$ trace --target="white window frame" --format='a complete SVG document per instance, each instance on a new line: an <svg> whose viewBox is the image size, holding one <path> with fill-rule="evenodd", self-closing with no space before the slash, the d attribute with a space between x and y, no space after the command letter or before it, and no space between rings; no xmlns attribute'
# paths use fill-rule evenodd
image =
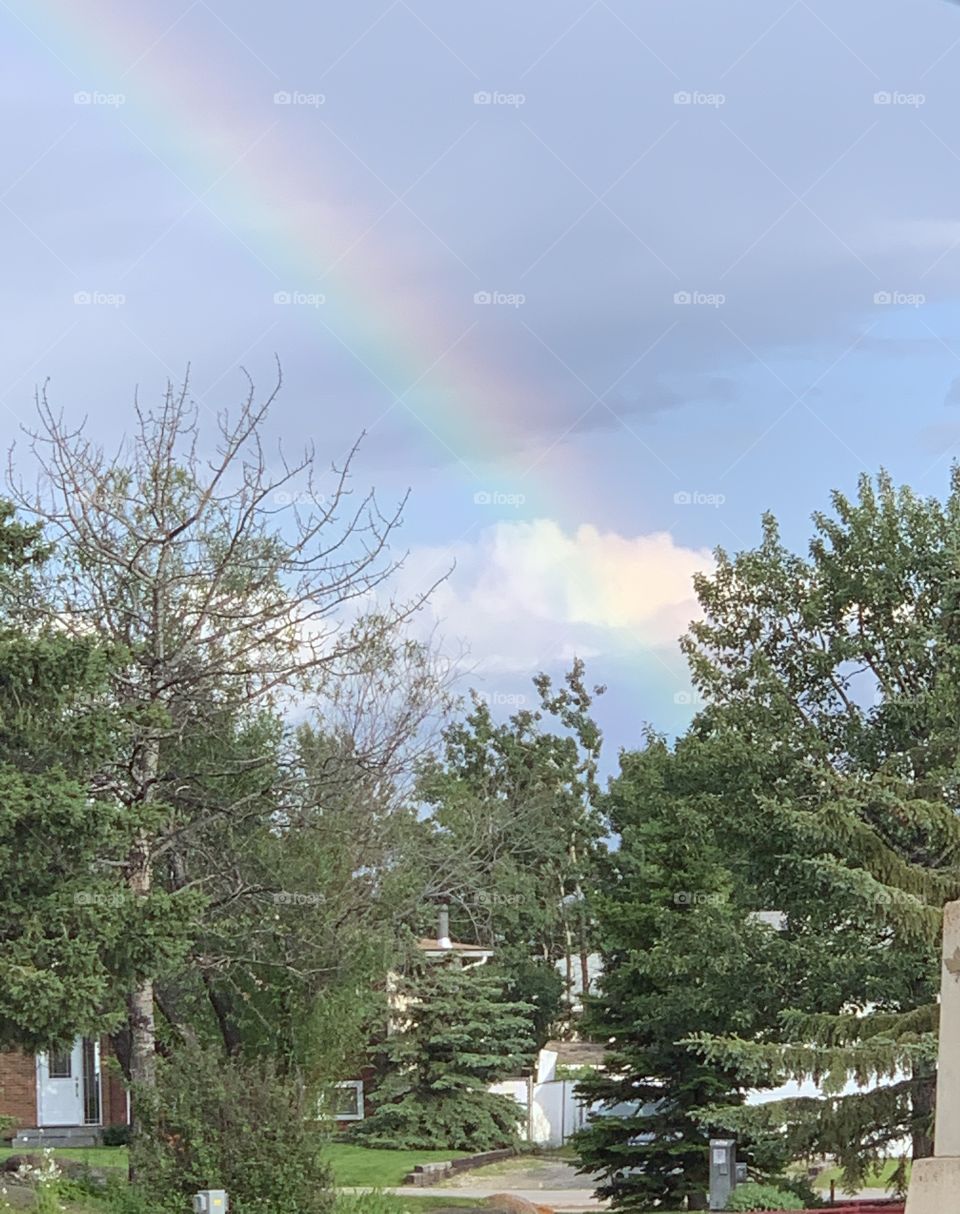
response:
<svg viewBox="0 0 960 1214"><path fill-rule="evenodd" d="M338 1121L360 1121L365 1119L364 1090L362 1080L349 1080L339 1082L334 1086L338 1089L353 1089L356 1093L357 1113L343 1113L333 1112L332 1119Z"/></svg>

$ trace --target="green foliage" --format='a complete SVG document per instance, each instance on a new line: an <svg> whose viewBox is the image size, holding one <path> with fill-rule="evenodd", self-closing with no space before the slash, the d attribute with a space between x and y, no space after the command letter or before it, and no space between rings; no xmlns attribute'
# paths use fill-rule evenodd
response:
<svg viewBox="0 0 960 1214"><path fill-rule="evenodd" d="M556 961L592 950L594 933L581 896L604 849L605 822L599 811L597 773L603 737L590 714L593 699L603 688L588 689L583 662L576 661L559 688L543 673L534 679L538 707L518 710L507 722L497 722L484 698L475 694L470 713L444 731L442 754L424 766L416 792L429 811L422 849L427 878L451 904L451 930L456 938L485 943L496 950L499 967L510 976L511 994L535 1006L535 1035L542 1046L563 1014L563 987L553 973Z"/></svg>
<svg viewBox="0 0 960 1214"><path fill-rule="evenodd" d="M691 780L688 764L652 736L645 751L621 755L621 772L611 783L605 806L621 845L610 854L590 902L602 939L604 968L598 996L588 1000L583 1028L593 1040L609 1042L604 1068L577 1085L583 1097L605 1108L575 1140L581 1166L602 1176L598 1191L620 1207L681 1206L685 1199L702 1200L708 1185L707 1141L718 1120L699 1116L704 1105L724 1111L741 1107L748 1077L734 1059L701 1057L682 1042L695 1031L729 1032L736 1024L748 1038L774 1023L778 977L775 933L748 918L750 889L737 879L727 862L712 805ZM780 1167L785 1161L765 1145L764 1165Z"/></svg>
<svg viewBox="0 0 960 1214"><path fill-rule="evenodd" d="M187 1016L207 1034L222 1036L225 1049L274 1056L282 1067L301 1073L309 1083L323 1084L354 1076L366 1060L370 1040L387 1022L384 978L397 961L400 931L423 895L411 888L407 850L418 825L379 772L367 770L350 739L303 724L290 737L276 720L265 716L236 735L219 770L238 770L244 753L270 757L224 792L211 791L227 804L242 800L245 812L230 820L214 815L183 859L184 876L212 872L208 885L215 908L198 930L197 956L218 960L181 998ZM234 858L226 872L219 857Z"/></svg>
<svg viewBox="0 0 960 1214"><path fill-rule="evenodd" d="M768 1184L748 1183L737 1186L724 1208L728 1211L763 1211L800 1210L805 1208L805 1204L801 1198L788 1190Z"/></svg>
<svg viewBox="0 0 960 1214"><path fill-rule="evenodd" d="M296 1210L300 1214L328 1214L333 1204L329 1172L321 1159L322 1144L307 1114L305 1094L299 1084L280 1076L271 1062L225 1059L219 1051L186 1046L159 1066L156 1088L135 1090L139 1124L130 1151L138 1192L154 1203L154 1209L180 1213L196 1190L221 1187L229 1192L235 1214L274 1214L280 1210Z"/></svg>
<svg viewBox="0 0 960 1214"><path fill-rule="evenodd" d="M55 1187L59 1198L71 1201L81 1201L91 1197L102 1198L106 1189L106 1181L95 1173L89 1170L71 1172L69 1177L59 1179Z"/></svg>
<svg viewBox="0 0 960 1214"><path fill-rule="evenodd" d="M104 1126L101 1132L101 1139L104 1147L116 1147L129 1145L131 1134L131 1127L128 1125L121 1125L112 1125Z"/></svg>
<svg viewBox="0 0 960 1214"><path fill-rule="evenodd" d="M785 912L780 944L785 961L805 957L807 974L783 981L779 1028L756 1039L729 1029L698 1039L704 1057L731 1062L765 1076L812 1078L824 1085L824 1100L788 1103L738 1118L741 1128L780 1117L787 1150L836 1154L852 1184L901 1137L912 1137L914 1157L931 1154L940 922L943 902L960 894L960 833L954 802L960 782L960 584L956 547L960 518L960 469L954 468L947 500L922 499L884 475L861 479L855 499L834 493L831 512L814 515L814 534L806 557L785 548L774 519L766 516L760 546L733 556L719 551L715 573L697 579L703 614L684 643L696 683L707 704L681 745L692 760L706 748L726 757L715 764L718 812L760 905ZM880 1081L879 1089L866 1094L838 1095L848 1076Z"/></svg>
<svg viewBox="0 0 960 1214"><path fill-rule="evenodd" d="M514 1144L520 1112L512 1098L487 1091L489 1084L519 1074L531 1064L530 1007L505 998L501 981L482 967L462 968L453 960L435 962L400 980L396 993L401 1021L383 1044L382 1077L373 1095L374 1112L352 1132L361 1140L375 1146L485 1150Z"/></svg>
<svg viewBox="0 0 960 1214"><path fill-rule="evenodd" d="M143 964L156 962L156 919L177 923L168 906L130 903L115 865L126 853L134 823L107 793L90 794L120 723L106 696L110 670L120 655L85 637L71 637L63 628L42 626L35 580L48 555L38 528L17 522L8 503L0 503L0 1048L42 1049L71 1040L80 1032L96 1032L121 1017L127 983Z"/></svg>
<svg viewBox="0 0 960 1214"><path fill-rule="evenodd" d="M355 1194L338 1193L333 1209L333 1214L397 1214L399 1204L397 1197L375 1190L370 1192Z"/></svg>
<svg viewBox="0 0 960 1214"><path fill-rule="evenodd" d="M793 1194L799 1198L804 1209L817 1209L825 1204L821 1195L814 1187L806 1175L769 1175L765 1183Z"/></svg>
<svg viewBox="0 0 960 1214"><path fill-rule="evenodd" d="M110 1214L155 1214L164 1207L156 1205L153 1198L147 1195L141 1187L129 1184L126 1179L121 1180L112 1176L107 1182L102 1192L98 1203ZM182 1211L182 1205L177 1208Z"/></svg>

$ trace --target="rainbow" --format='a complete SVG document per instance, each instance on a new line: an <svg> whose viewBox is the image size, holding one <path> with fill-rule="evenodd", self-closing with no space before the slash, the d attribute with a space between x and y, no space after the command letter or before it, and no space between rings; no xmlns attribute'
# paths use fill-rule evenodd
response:
<svg viewBox="0 0 960 1214"><path fill-rule="evenodd" d="M551 405L529 385L507 377L470 353L470 329L451 323L459 308L442 309L443 301L414 294L376 230L377 213L352 199L337 198L334 179L313 180L302 153L282 131L288 112L267 93L262 116L232 110L241 91L211 69L216 60L177 28L151 27L135 4L92 0L3 0L3 9L46 48L72 76L76 92L122 93L126 100L116 113L135 152L159 160L188 191L201 198L272 277L276 295L297 289L324 295L324 306L301 311L312 318L323 340L343 344L384 392L384 413L401 411L448 458L458 464L475 488L524 492L527 513L569 512L569 492L559 500L546 481L578 484L569 447L560 442L545 456L531 450L519 420L549 423Z"/></svg>

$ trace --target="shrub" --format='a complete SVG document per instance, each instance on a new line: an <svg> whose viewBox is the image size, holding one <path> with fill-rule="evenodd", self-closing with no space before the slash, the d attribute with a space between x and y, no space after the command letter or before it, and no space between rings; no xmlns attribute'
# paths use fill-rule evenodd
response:
<svg viewBox="0 0 960 1214"><path fill-rule="evenodd" d="M786 1176L772 1176L767 1178L766 1184L789 1192L801 1199L801 1207L805 1209L813 1209L825 1205L822 1195L816 1190L806 1175L788 1175Z"/></svg>
<svg viewBox="0 0 960 1214"><path fill-rule="evenodd" d="M369 1146L405 1149L451 1149L479 1151L515 1145L521 1113L520 1106L511 1097L488 1091L489 1085L529 1065L533 1042L530 1032L530 1006L505 997L503 980L495 974L462 969L453 962L437 961L402 979L397 991L406 1001L404 1024L384 1042L382 1077L373 1095L373 1112L353 1129L355 1140Z"/></svg>
<svg viewBox="0 0 960 1214"><path fill-rule="evenodd" d="M220 1052L193 1046L180 1049L172 1058L159 1061L156 1089L134 1091L137 1124L130 1148L138 1192L153 1202L155 1210L183 1213L192 1194L201 1189L218 1188L228 1191L233 1214L330 1214L333 1203L331 1176L320 1158L321 1143L315 1130L305 1119L304 1093L298 1084L279 1075L271 1062L225 1059Z"/></svg>
<svg viewBox="0 0 960 1214"><path fill-rule="evenodd" d="M406 1204L395 1196L376 1190L359 1194L349 1194L341 1193L337 1195L333 1214L404 1214L407 1208Z"/></svg>
<svg viewBox="0 0 960 1214"><path fill-rule="evenodd" d="M127 1125L108 1125L103 1128L101 1137L103 1146L114 1147L125 1146L129 1144L131 1135L131 1127Z"/></svg>
<svg viewBox="0 0 960 1214"><path fill-rule="evenodd" d="M103 1208L110 1214L155 1214L156 1206L142 1191L130 1185L124 1180L111 1178L107 1182L100 1196ZM70 1197L69 1193L64 1195Z"/></svg>
<svg viewBox="0 0 960 1214"><path fill-rule="evenodd" d="M772 1185L748 1183L737 1186L725 1207L727 1211L763 1211L802 1210L804 1206L802 1199L790 1191Z"/></svg>

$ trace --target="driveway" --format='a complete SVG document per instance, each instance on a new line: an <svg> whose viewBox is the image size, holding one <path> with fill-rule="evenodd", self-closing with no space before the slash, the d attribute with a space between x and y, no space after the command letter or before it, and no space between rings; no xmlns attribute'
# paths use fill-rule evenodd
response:
<svg viewBox="0 0 960 1214"><path fill-rule="evenodd" d="M406 1186L389 1190L397 1195L414 1199L419 1196L442 1198L482 1200L496 1193L507 1193L572 1214L576 1211L595 1211L607 1209L608 1202L595 1199L589 1175L579 1175L571 1163L555 1158L522 1157L466 1171L442 1184L422 1187Z"/></svg>
<svg viewBox="0 0 960 1214"><path fill-rule="evenodd" d="M572 1162L554 1157L541 1158L528 1156L522 1156L462 1172L445 1186L451 1189L464 1187L480 1189L488 1193L516 1190L533 1191L545 1190L556 1191L592 1191L591 1176L578 1173Z"/></svg>

